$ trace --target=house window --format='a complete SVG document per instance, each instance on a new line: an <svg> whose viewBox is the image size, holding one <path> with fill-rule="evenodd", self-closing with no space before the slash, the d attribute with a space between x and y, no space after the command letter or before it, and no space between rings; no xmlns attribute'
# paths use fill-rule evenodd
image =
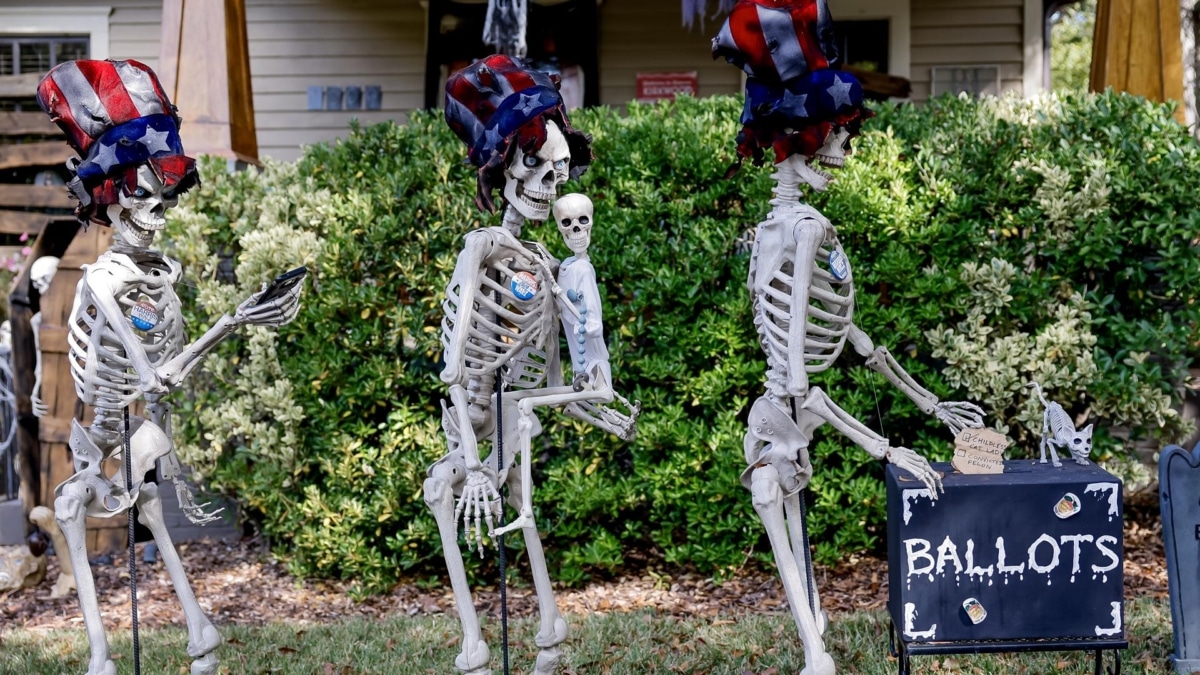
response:
<svg viewBox="0 0 1200 675"><path fill-rule="evenodd" d="M880 66L874 71L904 78L910 77L911 51L911 0L827 0L836 28L845 24L845 29L839 30L839 43L845 38L842 54L848 64L855 65L873 62Z"/></svg>
<svg viewBox="0 0 1200 675"><path fill-rule="evenodd" d="M30 36L15 37L0 34L0 76L39 74L45 73L59 63L88 57L90 39L86 37L72 36ZM38 109L34 97L29 98L0 100L0 110L17 111Z"/></svg>
<svg viewBox="0 0 1200 675"><path fill-rule="evenodd" d="M976 97L987 95L998 96L1001 92L1000 69L998 65L975 66L963 66L931 67L931 98L946 93L958 94L966 93Z"/></svg>

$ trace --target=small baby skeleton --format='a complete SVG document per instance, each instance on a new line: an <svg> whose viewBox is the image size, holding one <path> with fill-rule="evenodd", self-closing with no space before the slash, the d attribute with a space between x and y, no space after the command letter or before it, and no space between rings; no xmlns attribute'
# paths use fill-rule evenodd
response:
<svg viewBox="0 0 1200 675"><path fill-rule="evenodd" d="M1076 430L1074 422L1058 402L1048 402L1044 397L1040 384L1036 382L1028 382L1025 388L1035 388L1038 397L1044 407L1042 436L1040 443L1040 463L1047 463L1047 449L1049 449L1053 467L1062 467L1056 450L1064 447L1068 449L1071 456L1077 464L1088 465L1092 446L1093 425L1089 424L1081 430Z"/></svg>
<svg viewBox="0 0 1200 675"><path fill-rule="evenodd" d="M34 339L35 355L35 380L30 397L32 412L38 418L48 415L48 408L41 398L41 392L43 369L43 360L40 341L40 328L43 314L39 311L31 317L30 323ZM44 297L57 271L60 259L54 256L41 256L30 267L30 282L38 292L40 297Z"/></svg>
<svg viewBox="0 0 1200 675"><path fill-rule="evenodd" d="M423 496L436 518L464 636L455 667L473 675L489 674L489 650L482 636L458 542L458 518L482 554L484 529L494 535L521 529L538 598L541 623L534 643L540 648L534 673L547 675L556 671L568 630L556 604L542 546L533 518L530 443L541 431L533 409L538 406L566 406L565 413L624 438L633 436L638 408L622 399L628 414L603 406L614 399L606 352L602 355L590 341L602 332L598 291L582 282L569 296L554 278L558 263L540 243L518 240L525 219L545 221L560 186L586 169L591 157L588 137L571 128L552 78L506 56L492 55L453 75L447 83L446 121L471 149L469 159L480 169L476 201L482 210L492 211L491 192L502 181L507 204L502 225L468 233L446 293L442 331L445 365L441 378L449 387L450 405L443 404L443 424L449 452L429 468ZM583 366L573 385L564 385L558 351L559 315L570 332L584 325ZM495 519L500 513L499 485L509 485L509 502L520 514L509 526L493 531ZM494 451L481 461L477 443L491 437ZM518 451L522 457L520 476L509 470ZM497 445L518 450L505 452L501 463L495 451Z"/></svg>
<svg viewBox="0 0 1200 675"><path fill-rule="evenodd" d="M158 485L143 479L158 462L161 479L174 481L181 508L193 522L205 523L214 517L196 504L184 480L171 438L166 394L178 387L207 352L242 325L279 326L292 321L298 310L300 285L280 285L248 298L190 345L185 341L181 303L175 290L182 273L179 263L150 248L156 233L165 226L165 211L175 206L180 194L199 182L193 159L184 156L177 130L178 118L152 70L135 61L71 61L53 68L38 85L39 104L64 131L81 158L68 163L76 175L68 187L80 202L75 214L83 221L113 226L113 246L84 270L69 317L68 351L77 396L96 411L93 423L86 428L74 420L69 442L77 472L56 488L55 515L66 541L91 650L87 675L115 675L86 551L85 517L113 518L137 505L140 521L151 531L187 618L192 675L217 674L220 636L195 599L163 519ZM132 417L126 428L121 415L138 400L145 400L148 419ZM111 476L104 471L103 462L121 456L123 468ZM123 464L132 464L129 476Z"/></svg>
<svg viewBox="0 0 1200 675"><path fill-rule="evenodd" d="M822 192L834 177L819 167L841 168L863 115L861 86L853 76L830 68L835 56L829 12L825 0L793 0L789 2L740 1L713 42L714 54L747 71L746 103L738 155L762 159L764 147L775 150L775 193L768 216L756 229L747 285L752 297L754 320L767 361L766 392L751 406L744 446L747 467L741 478L766 529L805 652L803 675L834 675L836 668L821 639L827 623L812 576L802 491L814 472L807 453L814 431L826 422L878 459L884 459L910 472L937 498L941 477L912 449L890 446L889 441L843 411L824 391L809 386L809 375L826 371L840 355L846 343L926 413L934 415L954 432L982 425L982 410L970 403L943 403L913 380L883 346L877 346L853 323L854 289L851 267L832 224L814 208L800 201L802 183Z"/></svg>

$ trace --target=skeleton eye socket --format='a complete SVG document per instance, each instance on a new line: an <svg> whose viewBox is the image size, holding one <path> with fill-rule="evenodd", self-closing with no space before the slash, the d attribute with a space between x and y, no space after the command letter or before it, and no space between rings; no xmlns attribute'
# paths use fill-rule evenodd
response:
<svg viewBox="0 0 1200 675"><path fill-rule="evenodd" d="M587 216L581 216L578 220L581 225L585 225L589 224L590 220Z"/></svg>
<svg viewBox="0 0 1200 675"><path fill-rule="evenodd" d="M572 219L570 218L564 218L562 221L563 226L566 227L570 227L571 225Z"/></svg>
<svg viewBox="0 0 1200 675"><path fill-rule="evenodd" d="M566 167L567 161L565 160L558 160L554 162L554 169L562 169Z"/></svg>
<svg viewBox="0 0 1200 675"><path fill-rule="evenodd" d="M1076 438L1072 440L1074 444L1079 445L1082 441L1082 439Z"/></svg>
<svg viewBox="0 0 1200 675"><path fill-rule="evenodd" d="M143 187L139 186L133 191L132 196L139 198L147 197L150 193Z"/></svg>
<svg viewBox="0 0 1200 675"><path fill-rule="evenodd" d="M536 166L539 162L538 158L532 155L526 155L523 159L523 164L527 167L531 168Z"/></svg>

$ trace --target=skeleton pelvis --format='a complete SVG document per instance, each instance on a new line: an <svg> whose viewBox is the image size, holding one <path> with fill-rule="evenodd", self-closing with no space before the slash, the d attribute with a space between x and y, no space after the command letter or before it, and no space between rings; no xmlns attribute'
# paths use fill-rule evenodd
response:
<svg viewBox="0 0 1200 675"><path fill-rule="evenodd" d="M124 438L119 436L115 439L96 439L89 430L73 419L70 444L77 473L55 488L55 495L61 495L63 486L73 483L83 483L88 486L91 497L86 507L88 517L111 517L127 511L136 499L146 474L155 466L156 461L170 451L171 442L162 429L141 417L132 416L130 420L129 437L132 465L132 493L125 488L124 463L111 475L105 475L103 462L124 450Z"/></svg>
<svg viewBox="0 0 1200 675"><path fill-rule="evenodd" d="M744 438L744 450L747 467L741 475L741 481L747 489L751 488L753 471L760 466L771 465L779 473L782 490L789 495L803 489L813 475L808 453L809 436L797 424L789 412L783 409L777 401L764 396L755 401L748 419L748 428Z"/></svg>

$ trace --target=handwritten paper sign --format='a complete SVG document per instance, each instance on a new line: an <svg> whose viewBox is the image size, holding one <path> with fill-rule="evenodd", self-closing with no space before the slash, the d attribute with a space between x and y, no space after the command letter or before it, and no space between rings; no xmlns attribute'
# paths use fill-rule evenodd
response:
<svg viewBox="0 0 1200 675"><path fill-rule="evenodd" d="M968 428L963 430L956 436L954 457L951 465L958 471L965 474L982 474L1003 473L1004 450L1008 447L1010 441L1003 435L990 429L976 429Z"/></svg>

